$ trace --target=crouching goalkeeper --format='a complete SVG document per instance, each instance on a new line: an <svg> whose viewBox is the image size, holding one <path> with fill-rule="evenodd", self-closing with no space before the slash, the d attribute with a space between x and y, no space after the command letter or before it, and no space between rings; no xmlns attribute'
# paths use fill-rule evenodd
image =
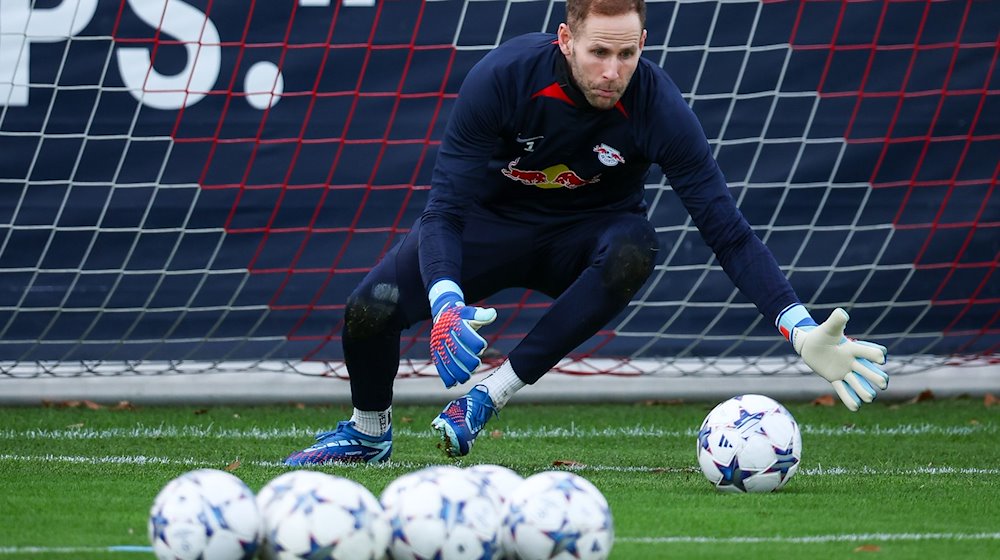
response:
<svg viewBox="0 0 1000 560"><path fill-rule="evenodd" d="M888 377L876 364L885 364L886 348L845 338L846 312L838 308L819 326L802 305L774 259L737 208L698 121L665 70L640 57L646 39L645 6L641 0L567 0L565 21L555 34L533 33L514 38L490 52L469 72L461 88L438 152L427 206L407 236L377 264L347 300L342 340L354 405L353 417L318 435L315 444L286 458L286 465L308 465L347 461L385 462L392 454L392 386L399 366L401 330L432 317L430 355L446 387L469 382L487 343L477 331L497 319L496 311L471 304L507 288L533 289L554 299L551 306L496 370L448 405L432 423L448 456L466 456L486 423L519 390L533 383L621 312L650 275L657 258L658 240L645 212L644 183L652 162L660 166L704 239L733 283L778 329L813 370L831 383L846 406L855 411L887 386Z"/></svg>

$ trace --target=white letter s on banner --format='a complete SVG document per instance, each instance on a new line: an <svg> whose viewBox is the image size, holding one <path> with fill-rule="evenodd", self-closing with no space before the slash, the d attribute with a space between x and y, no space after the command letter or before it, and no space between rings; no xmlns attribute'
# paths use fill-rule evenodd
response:
<svg viewBox="0 0 1000 560"><path fill-rule="evenodd" d="M179 0L127 0L130 6L145 23L176 40L182 42L187 54L185 68L177 74L171 76L160 74L153 66L149 48L142 47L124 47L118 49L117 58L120 75L129 91L140 103L158 109L173 110L192 105L202 99L215 84L221 69L221 48L218 30L208 16L197 9Z"/></svg>

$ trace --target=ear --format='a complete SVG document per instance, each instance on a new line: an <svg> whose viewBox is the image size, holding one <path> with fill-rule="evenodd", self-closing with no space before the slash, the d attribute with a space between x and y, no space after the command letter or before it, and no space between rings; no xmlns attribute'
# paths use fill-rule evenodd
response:
<svg viewBox="0 0 1000 560"><path fill-rule="evenodd" d="M639 45L639 49L640 53L643 50L645 42L647 37L647 33L646 29L643 29L641 35Z"/></svg>
<svg viewBox="0 0 1000 560"><path fill-rule="evenodd" d="M565 56L569 56L572 52L572 42L573 38L570 29L566 23L560 23L557 33L557 38L560 50Z"/></svg>

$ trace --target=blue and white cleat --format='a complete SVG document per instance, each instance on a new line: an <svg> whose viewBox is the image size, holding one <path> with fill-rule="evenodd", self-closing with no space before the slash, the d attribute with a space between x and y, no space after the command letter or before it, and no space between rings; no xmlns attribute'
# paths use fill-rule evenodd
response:
<svg viewBox="0 0 1000 560"><path fill-rule="evenodd" d="M284 464L288 466L305 466L320 465L336 462L364 462L371 463L387 461L391 457L392 447L392 433L391 429L381 437L375 437L364 434L356 430L352 421L340 421L335 430L321 433L316 436L317 443L301 451L293 453L285 459Z"/></svg>
<svg viewBox="0 0 1000 560"><path fill-rule="evenodd" d="M453 458L467 455L470 451L475 439L490 418L497 413L493 402L487 391L479 389L477 385L464 396L450 402L431 424L432 428L439 433L442 441L439 445L448 456Z"/></svg>

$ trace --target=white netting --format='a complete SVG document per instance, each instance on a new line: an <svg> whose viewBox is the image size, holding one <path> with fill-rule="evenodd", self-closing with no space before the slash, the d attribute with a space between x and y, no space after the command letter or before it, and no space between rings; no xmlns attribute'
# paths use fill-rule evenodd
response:
<svg viewBox="0 0 1000 560"><path fill-rule="evenodd" d="M481 0L424 2L129 2L5 0L0 9L0 271L0 377L276 371L344 377L338 335L344 299L368 269L404 233L424 203L436 143L462 77L477 59L513 34L554 30L563 17L562 2ZM1000 283L992 281L998 260L997 130L997 12L984 2L860 2L708 0L648 2L646 57L666 67L696 111L745 215L768 245L818 320L840 305L851 311L850 335L887 344L900 372L997 358ZM727 280L656 168L647 190L663 256L649 282L623 314L556 369L581 374L650 375L798 374L804 371L786 344ZM490 301L502 318L487 334L498 358L525 334L548 303L540 295L506 291ZM426 362L426 324L404 335L403 375L431 375Z"/></svg>

